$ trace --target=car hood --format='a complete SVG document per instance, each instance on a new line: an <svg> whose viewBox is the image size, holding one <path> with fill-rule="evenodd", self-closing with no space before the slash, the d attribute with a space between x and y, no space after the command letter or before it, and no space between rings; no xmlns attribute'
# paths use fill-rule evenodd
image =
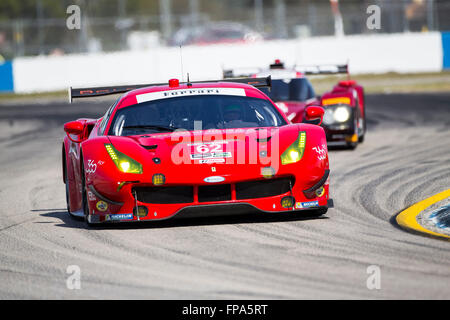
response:
<svg viewBox="0 0 450 320"><path fill-rule="evenodd" d="M278 106L280 110L284 112L289 120L296 123L301 122L302 122L304 118L304 114L307 103L306 102L294 101L279 101L275 103Z"/></svg>
<svg viewBox="0 0 450 320"><path fill-rule="evenodd" d="M205 184L209 181L223 181L232 182L262 178L262 168L271 167L277 172L280 166L280 155L297 139L299 132L299 125L288 125L280 127L229 129L194 131L184 131L169 133L148 134L136 136L124 137L111 136L109 139L116 149L134 159L143 165L144 175L151 178L152 174L159 173L165 174L167 183Z"/></svg>

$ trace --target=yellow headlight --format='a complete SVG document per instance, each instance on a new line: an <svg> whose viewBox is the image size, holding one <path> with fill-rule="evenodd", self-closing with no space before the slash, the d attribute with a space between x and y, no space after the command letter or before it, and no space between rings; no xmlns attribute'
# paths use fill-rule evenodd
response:
<svg viewBox="0 0 450 320"><path fill-rule="evenodd" d="M122 161L121 163L120 161L120 166L123 172L127 172L128 171L130 167L130 163L127 161Z"/></svg>
<svg viewBox="0 0 450 320"><path fill-rule="evenodd" d="M303 155L305 147L306 141L306 132L302 131L303 132L300 132L298 137L296 141L290 146L285 150L281 156L281 162L283 165L288 164L294 163L300 161Z"/></svg>
<svg viewBox="0 0 450 320"><path fill-rule="evenodd" d="M299 152L293 150L289 152L289 155L292 160L292 162L296 162L301 159L299 157Z"/></svg>
<svg viewBox="0 0 450 320"><path fill-rule="evenodd" d="M120 171L126 173L132 173L141 174L143 173L143 169L141 164L128 156L120 152L117 149L116 150L112 144L105 144L105 147L112 160Z"/></svg>

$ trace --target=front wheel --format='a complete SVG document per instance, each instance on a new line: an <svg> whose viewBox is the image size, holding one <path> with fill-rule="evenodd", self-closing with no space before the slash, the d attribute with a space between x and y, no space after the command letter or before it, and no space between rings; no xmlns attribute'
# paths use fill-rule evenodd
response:
<svg viewBox="0 0 450 320"><path fill-rule="evenodd" d="M65 184L66 202L67 210L69 214L72 218L76 220L80 220L80 217L76 215L75 215L71 212L70 201L71 203L70 194L70 183L68 175L68 169L67 171L66 161L64 161L64 166L65 166L64 170Z"/></svg>
<svg viewBox="0 0 450 320"><path fill-rule="evenodd" d="M347 147L352 150L353 150L357 147L359 139L359 132L360 132L359 128L359 124L356 116L355 115L354 126L354 132L349 138L350 141L347 141Z"/></svg>
<svg viewBox="0 0 450 320"><path fill-rule="evenodd" d="M67 168L67 166L64 171L65 187L66 200L66 204L67 210L72 217L73 215L71 214L70 203L70 190L68 177Z"/></svg>
<svg viewBox="0 0 450 320"><path fill-rule="evenodd" d="M360 131L361 135L359 136L358 141L360 143L364 142L364 140L366 129L366 123L365 118L360 119L361 122L361 126Z"/></svg>
<svg viewBox="0 0 450 320"><path fill-rule="evenodd" d="M84 214L84 219L86 223L89 227L91 227L95 224L90 223L88 219L89 213L89 207L87 198L86 185L85 180L85 176L84 163L82 159L81 162L81 170L82 190L82 206Z"/></svg>

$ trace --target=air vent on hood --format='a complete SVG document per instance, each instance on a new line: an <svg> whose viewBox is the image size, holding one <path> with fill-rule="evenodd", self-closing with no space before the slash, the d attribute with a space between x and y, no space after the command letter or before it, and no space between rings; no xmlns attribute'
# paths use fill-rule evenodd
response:
<svg viewBox="0 0 450 320"><path fill-rule="evenodd" d="M141 143L141 146L148 150L154 150L159 146L157 145L147 145L149 146L143 145Z"/></svg>

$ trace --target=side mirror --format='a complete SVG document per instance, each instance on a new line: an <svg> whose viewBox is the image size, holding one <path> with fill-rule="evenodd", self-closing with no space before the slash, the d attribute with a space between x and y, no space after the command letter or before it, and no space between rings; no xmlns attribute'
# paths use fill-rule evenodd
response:
<svg viewBox="0 0 450 320"><path fill-rule="evenodd" d="M83 133L84 129L84 124L79 121L72 121L64 124L64 129L66 133L70 134L79 135Z"/></svg>
<svg viewBox="0 0 450 320"><path fill-rule="evenodd" d="M84 132L85 127L83 122L77 121L70 121L72 122L65 123L64 126L64 130L71 141L78 143L82 141L83 140L82 138L79 140L75 140L69 135L75 135L79 136L83 134Z"/></svg>
<svg viewBox="0 0 450 320"><path fill-rule="evenodd" d="M309 123L320 125L321 124L323 119L324 113L325 112L323 108L319 106L310 106L306 108L306 111L305 120Z"/></svg>

